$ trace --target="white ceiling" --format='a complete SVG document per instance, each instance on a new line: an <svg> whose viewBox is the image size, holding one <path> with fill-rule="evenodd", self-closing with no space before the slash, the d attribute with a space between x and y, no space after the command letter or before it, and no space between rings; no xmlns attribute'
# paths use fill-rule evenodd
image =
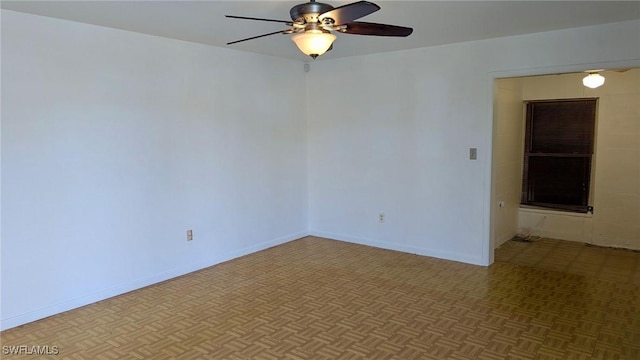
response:
<svg viewBox="0 0 640 360"><path fill-rule="evenodd" d="M363 18L359 21L374 22L413 27L415 32L407 38L393 38L337 34L338 38L334 44L334 49L316 60L328 59L432 46L444 44L607 23L640 19L640 1L381 1L371 0L382 7L379 11ZM228 46L226 42L285 29L285 24L224 18L225 14L285 20L289 20L289 8L305 1L157 1L153 0L139 1L124 0L114 1L32 1L28 0L10 1L2 0L1 7L6 9L138 32L147 34L303 61L311 60L299 52L288 35L274 35ZM321 0L336 7L354 1L341 1Z"/></svg>

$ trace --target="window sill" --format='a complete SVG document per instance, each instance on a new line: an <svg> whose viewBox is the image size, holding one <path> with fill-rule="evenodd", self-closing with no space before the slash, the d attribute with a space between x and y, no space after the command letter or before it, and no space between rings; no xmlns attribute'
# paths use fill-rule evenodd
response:
<svg viewBox="0 0 640 360"><path fill-rule="evenodd" d="M530 213L535 213L551 215L556 215L576 217L587 218L592 218L594 214L590 213L582 213L570 211L566 211L541 207L534 206L528 205L520 205L519 210Z"/></svg>

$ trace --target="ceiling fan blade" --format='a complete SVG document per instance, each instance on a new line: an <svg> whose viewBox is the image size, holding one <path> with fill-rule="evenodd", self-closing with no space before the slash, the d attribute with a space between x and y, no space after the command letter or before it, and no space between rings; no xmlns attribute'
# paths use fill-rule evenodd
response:
<svg viewBox="0 0 640 360"><path fill-rule="evenodd" d="M249 17L230 15L225 15L225 17L229 18L240 19L251 20L264 21L271 22L284 23L290 26L293 24L291 21L281 20L269 19L261 18Z"/></svg>
<svg viewBox="0 0 640 360"><path fill-rule="evenodd" d="M321 22L325 19L329 18L334 20L333 25L340 25L352 22L352 21L370 14L380 9L379 5L366 1L359 1L351 4L343 5L321 14L317 17Z"/></svg>
<svg viewBox="0 0 640 360"><path fill-rule="evenodd" d="M413 28L407 27L375 23L359 22L346 23L346 28L342 32L350 34L363 35L381 36L404 37L409 36L413 32Z"/></svg>
<svg viewBox="0 0 640 360"><path fill-rule="evenodd" d="M277 34L286 34L291 33L291 30L282 30L274 32L260 35L259 35L243 39L234 41L227 43L227 45L229 45L237 43L255 39L272 35Z"/></svg>

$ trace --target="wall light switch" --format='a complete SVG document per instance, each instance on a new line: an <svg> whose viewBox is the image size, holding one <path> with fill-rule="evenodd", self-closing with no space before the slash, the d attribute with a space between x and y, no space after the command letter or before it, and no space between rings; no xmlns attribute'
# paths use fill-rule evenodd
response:
<svg viewBox="0 0 640 360"><path fill-rule="evenodd" d="M193 231L191 230L187 230L187 241L189 241L193 240Z"/></svg>
<svg viewBox="0 0 640 360"><path fill-rule="evenodd" d="M469 158L472 160L476 160L477 158L477 148L470 148L469 151Z"/></svg>

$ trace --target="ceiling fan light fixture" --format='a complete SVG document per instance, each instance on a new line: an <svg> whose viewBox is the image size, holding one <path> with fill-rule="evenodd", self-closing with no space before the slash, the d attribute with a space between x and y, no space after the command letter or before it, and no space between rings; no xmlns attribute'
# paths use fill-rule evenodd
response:
<svg viewBox="0 0 640 360"><path fill-rule="evenodd" d="M316 57L325 53L329 49L336 38L336 36L330 33L324 32L320 30L308 30L304 32L296 34L291 37L292 41L296 44L300 51L309 56L315 59Z"/></svg>
<svg viewBox="0 0 640 360"><path fill-rule="evenodd" d="M585 77L584 77L582 81L584 86L594 89L604 84L605 80L605 78L596 72L591 72Z"/></svg>

